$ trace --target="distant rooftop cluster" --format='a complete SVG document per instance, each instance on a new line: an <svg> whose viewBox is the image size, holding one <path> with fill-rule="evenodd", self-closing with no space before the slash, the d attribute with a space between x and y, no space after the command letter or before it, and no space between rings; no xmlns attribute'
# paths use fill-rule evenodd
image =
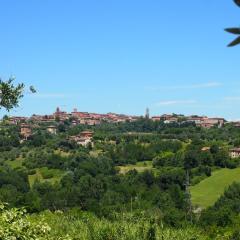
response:
<svg viewBox="0 0 240 240"><path fill-rule="evenodd" d="M153 116L151 119L154 121L162 121L167 124L171 123L175 123L179 122L184 123L195 123L196 125L197 126L205 128L210 128L215 126L222 127L223 127L224 123L226 123L226 120L223 118L216 117L214 118L210 118L206 116L193 116L175 115L176 114L171 115L163 114L165 115L157 116Z"/></svg>
<svg viewBox="0 0 240 240"><path fill-rule="evenodd" d="M35 131L40 128L44 129L51 134L57 134L57 130L59 125L67 121L71 126L84 125L91 126L98 125L102 123L112 123L133 122L145 117L141 116L132 116L121 114L111 113L105 114L82 112L80 112L75 109L70 113L63 111L58 107L54 113L49 115L35 115L35 114L30 117L23 117L15 116L7 118L7 123L11 125L16 125L20 126L20 134L22 137L22 141L27 140L33 136ZM179 125L183 124L190 123L194 124L199 127L206 128L218 127L220 128L224 126L224 124L229 123L223 118L218 117L212 118L205 116L198 116L194 115L190 116L186 116L179 114L166 114L155 116L150 117L149 113L149 109L146 109L145 119L155 122L161 122L165 124L175 124ZM76 143L85 147L89 146L89 145L93 146L93 140L92 142L93 132L91 131L84 131L77 135L68 137L68 140ZM240 154L240 151L233 151L232 156L233 157ZM231 122L236 127L240 127L240 122Z"/></svg>
<svg viewBox="0 0 240 240"><path fill-rule="evenodd" d="M55 132L53 125L59 122L63 122L67 120L73 125L87 125L91 126L98 125L102 123L111 123L132 122L136 121L142 117L140 116L133 116L122 114L110 113L104 114L84 112L79 112L76 108L70 113L63 111L57 106L55 113L48 115L37 115L35 114L30 117L16 117L18 116L9 117L8 122L16 125L22 123L29 123L27 122L36 123L44 123L49 126L49 132ZM218 117L211 118L206 116L200 116L194 115L190 116L186 116L179 114L165 114L157 116L149 117L149 110L147 108L145 118L149 119L155 122L160 121L166 124L175 123L180 123L178 124L187 123L193 123L197 126L205 128L210 128L216 126L221 127L227 122L224 118ZM233 123L236 127L240 127L240 122L235 122Z"/></svg>
<svg viewBox="0 0 240 240"><path fill-rule="evenodd" d="M127 116L129 115L110 113L106 114L102 114L83 112L78 112L76 108L70 113L62 111L58 106L56 110L53 114L47 115L35 115L35 114L30 117L26 117L12 116L7 119L7 123L11 125L20 125L20 134L22 137L22 141L27 140L34 134L34 130L38 129L40 125L47 131L51 134L57 134L57 126L62 123L66 121L73 126L80 125L86 125L91 126L98 125L102 123L117 123L129 121L130 122L135 121L140 118L136 116ZM68 141L73 141L80 145L87 147L89 144L93 144L91 140L93 133L86 131L78 135L69 137Z"/></svg>
<svg viewBox="0 0 240 240"><path fill-rule="evenodd" d="M97 125L102 123L103 122L116 123L130 121L135 121L140 118L136 116L127 116L129 115L111 113L103 114L84 112L80 112L75 109L70 113L63 111L62 111L58 106L56 110L53 114L47 115L33 115L29 118L25 117L10 117L9 120L12 124L18 124L16 123L32 120L30 121L41 123L47 123L62 122L66 120L70 120L73 125L83 124L88 125Z"/></svg>

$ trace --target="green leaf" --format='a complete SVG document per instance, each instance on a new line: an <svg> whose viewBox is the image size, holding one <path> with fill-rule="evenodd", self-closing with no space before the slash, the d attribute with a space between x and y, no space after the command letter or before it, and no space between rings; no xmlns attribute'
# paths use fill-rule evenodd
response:
<svg viewBox="0 0 240 240"><path fill-rule="evenodd" d="M237 38L228 45L228 47L232 47L237 45L240 44L240 37Z"/></svg>
<svg viewBox="0 0 240 240"><path fill-rule="evenodd" d="M233 34L240 34L240 28L226 28L225 31Z"/></svg>
<svg viewBox="0 0 240 240"><path fill-rule="evenodd" d="M36 89L32 86L29 87L31 88L29 88L32 93L36 93Z"/></svg>
<svg viewBox="0 0 240 240"><path fill-rule="evenodd" d="M237 4L240 8L240 0L234 0L235 4Z"/></svg>

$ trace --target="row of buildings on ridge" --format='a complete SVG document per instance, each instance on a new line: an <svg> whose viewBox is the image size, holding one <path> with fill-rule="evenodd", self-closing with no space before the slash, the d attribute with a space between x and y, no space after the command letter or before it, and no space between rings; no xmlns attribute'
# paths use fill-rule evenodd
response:
<svg viewBox="0 0 240 240"><path fill-rule="evenodd" d="M70 113L63 111L58 107L54 113L49 115L39 115L33 114L30 118L24 117L11 117L7 120L12 124L16 124L29 121L33 122L40 123L52 124L56 122L63 122L69 120L72 125L77 125L82 124L91 126L100 124L104 122L112 123L129 122L137 121L142 116L133 116L122 114L110 113L104 114L84 112L80 112L75 109ZM214 126L222 127L226 121L224 118L214 117L216 118L210 118L206 116L188 116L173 114L165 114L157 116L149 117L149 111L147 108L146 117L154 121L161 121L166 124L173 123L183 123L188 122L194 123L198 126L206 128L210 128ZM240 122L236 122L235 125L240 127Z"/></svg>
<svg viewBox="0 0 240 240"><path fill-rule="evenodd" d="M206 116L187 116L172 114L174 115L163 114L165 115L157 116L153 116L151 119L154 121L162 121L167 124L172 123L180 123L178 122L185 123L193 123L197 126L205 128L210 128L215 126L222 127L223 127L224 123L226 123L226 120L223 118L216 117L214 118L210 118Z"/></svg>
<svg viewBox="0 0 240 240"><path fill-rule="evenodd" d="M49 133L54 135L57 134L57 128L58 124L65 121L69 121L73 126L82 124L91 126L100 124L104 122L114 123L125 122L127 121L132 122L137 120L141 118L140 116L130 116L121 114L117 114L113 113L103 114L83 112L79 112L75 108L72 113L68 113L57 108L53 114L49 115L34 115L29 118L25 117L8 117L8 124L20 125L20 134L23 140L29 139L34 133L34 129L38 128L39 124L43 124L46 131ZM155 122L162 122L166 124L176 123L180 124L185 123L193 123L197 126L205 128L211 128L215 126L220 128L224 126L224 124L229 123L223 118L215 117L217 118L211 118L204 116L188 116L173 114L165 114L158 116L149 117L149 110L147 110L145 117ZM89 146L89 145L93 146L93 131L84 131L74 136L69 136L67 139L85 147ZM240 158L240 148L234 148L229 150L230 158ZM236 127L240 127L240 122L230 122Z"/></svg>
<svg viewBox="0 0 240 240"><path fill-rule="evenodd" d="M119 114L111 113L104 114L84 112L80 112L75 109L70 113L63 111L58 107L54 113L49 115L37 115L35 114L30 117L8 117L8 124L21 125L21 132L22 136L26 139L32 134L32 126L41 124L44 125L47 131L52 134L56 134L57 130L57 125L62 122L68 121L72 125L90 125L88 126L98 125L102 123L109 123L132 122L136 121L142 117L140 116L131 116L123 114ZM176 123L178 124L189 123L193 123L197 126L205 128L210 128L215 126L222 127L227 121L223 118L215 117L217 118L210 118L206 116L188 116L173 114L165 114L158 116L149 117L149 110L147 109L145 117L155 122L160 121L166 124ZM233 122L232 124L237 127L240 127L240 122ZM79 137L79 143L81 137Z"/></svg>

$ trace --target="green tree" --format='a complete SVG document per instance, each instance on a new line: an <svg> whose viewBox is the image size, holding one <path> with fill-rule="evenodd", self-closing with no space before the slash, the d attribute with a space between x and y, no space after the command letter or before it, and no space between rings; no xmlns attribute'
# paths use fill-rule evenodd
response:
<svg viewBox="0 0 240 240"><path fill-rule="evenodd" d="M171 165L172 160L174 157L174 153L170 152L161 152L160 154L153 159L153 166L155 167L160 166L164 166Z"/></svg>
<svg viewBox="0 0 240 240"><path fill-rule="evenodd" d="M229 155L227 150L225 149L220 149L214 156L215 165L222 167L226 167L227 165L227 160L229 159Z"/></svg>
<svg viewBox="0 0 240 240"><path fill-rule="evenodd" d="M0 109L3 108L7 110L8 111L13 108L16 107L18 107L19 101L23 96L24 90L25 87L23 83L18 83L20 84L14 85L13 83L15 79L14 77L10 77L7 81L3 81L0 77ZM35 93L36 91L33 86L30 86L29 90L31 93Z"/></svg>
<svg viewBox="0 0 240 240"><path fill-rule="evenodd" d="M199 154L200 163L203 165L208 166L212 166L213 164L213 159L212 154L208 151L204 151Z"/></svg>
<svg viewBox="0 0 240 240"><path fill-rule="evenodd" d="M16 86L15 87L13 83L14 79L15 78L11 78L7 81L2 81L0 78L0 108L4 108L9 111L11 109L18 106L19 101L23 96L24 84L19 84Z"/></svg>
<svg viewBox="0 0 240 240"><path fill-rule="evenodd" d="M188 149L185 154L184 165L185 169L189 169L197 167L199 164L199 151L193 148L192 149Z"/></svg>

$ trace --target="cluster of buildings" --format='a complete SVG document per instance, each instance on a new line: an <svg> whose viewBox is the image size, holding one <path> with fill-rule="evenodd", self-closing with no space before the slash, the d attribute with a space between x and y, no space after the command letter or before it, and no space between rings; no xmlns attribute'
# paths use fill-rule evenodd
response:
<svg viewBox="0 0 240 240"><path fill-rule="evenodd" d="M70 136L68 139L68 140L76 143L81 146L86 147L90 145L91 146L93 146L93 140L92 142L93 134L95 134L91 131L84 131L79 134L74 136Z"/></svg>
<svg viewBox="0 0 240 240"><path fill-rule="evenodd" d="M196 125L197 126L205 128L210 128L215 126L222 127L226 121L224 118L220 118L216 117L217 118L211 118L204 116L191 116L175 115L171 115L163 114L165 115L157 116L153 116L152 119L154 121L162 121L167 124L172 123L195 123Z"/></svg>
<svg viewBox="0 0 240 240"><path fill-rule="evenodd" d="M100 124L104 122L113 123L127 122L132 122L138 120L141 116L132 116L121 114L110 113L104 114L84 112L80 112L75 109L70 113L63 111L58 107L54 113L50 115L33 115L29 118L25 117L9 117L9 123L14 124L19 124L19 123L31 121L31 122L40 123L52 124L56 122L63 122L69 120L72 125L77 125L82 124L91 126ZM198 126L206 128L210 128L214 126L222 127L226 121L224 118L214 117L216 118L210 118L206 116L186 116L174 114L165 114L158 116L149 117L149 110L147 110L145 117L150 119L154 121L162 121L166 124L173 123L184 123L188 122L190 123L194 123ZM233 123L236 127L240 127L240 122Z"/></svg>
<svg viewBox="0 0 240 240"><path fill-rule="evenodd" d="M68 140L76 143L84 147L91 146L93 146L93 142L92 140L93 136L93 132L91 131L84 131L79 134L74 136L70 136L66 139ZM22 137L22 141L27 140L34 134L33 130L34 128L29 124L24 123L20 124L20 134ZM46 130L51 134L57 134L57 127L52 125L48 126L47 126Z"/></svg>
<svg viewBox="0 0 240 240"><path fill-rule="evenodd" d="M16 125L20 125L20 135L22 136L22 140L28 140L40 126L44 129L51 134L57 134L57 128L58 124L67 121L73 126L82 124L91 126L100 124L104 122L109 123L117 123L129 121L130 122L135 121L140 118L136 116L130 116L122 114L117 114L113 113L103 114L83 112L80 112L75 109L70 113L63 111L58 107L54 113L49 115L35 115L35 114L30 117L9 117L7 121L9 124ZM67 140L75 142L79 145L86 147L93 144L92 140L93 132L89 131L85 131L75 136L70 136Z"/></svg>
<svg viewBox="0 0 240 240"><path fill-rule="evenodd" d="M70 136L66 139L69 141L77 143L79 145L86 147L90 145L93 146L92 138L94 133L91 131L83 131L79 134L74 136ZM28 140L34 133L34 126L33 126L29 124L24 123L20 124L20 134L22 137L22 141ZM57 127L53 125L51 125L46 127L46 131L53 135L57 134Z"/></svg>
<svg viewBox="0 0 240 240"><path fill-rule="evenodd" d="M30 124L28 123L21 123L20 126L20 135L22 136L23 140L28 140L34 133L34 128L36 131L39 127L40 126ZM57 127L54 125L50 125L45 127L46 131L53 135L57 134Z"/></svg>
<svg viewBox="0 0 240 240"><path fill-rule="evenodd" d="M121 114L110 113L104 114L84 112L80 112L75 109L70 113L62 111L58 106L56 110L53 114L47 115L35 115L35 114L30 117L8 117L8 123L17 125L21 125L21 132L24 137L27 138L29 137L31 131L29 125L45 125L46 129L49 133L56 134L56 125L61 122L68 121L72 125L80 125L80 124L92 126L94 125L98 125L102 123L112 123L131 122L136 121L142 117L138 116L132 116ZM173 114L165 114L157 116L149 117L149 109L147 109L145 117L155 122L158 121L164 122L165 124L176 123L180 124L187 123L193 123L197 126L205 128L210 128L215 126L222 127L227 121L223 118L216 117L214 118L210 118L206 116L188 116ZM231 122L236 127L240 127L240 122Z"/></svg>
<svg viewBox="0 0 240 240"><path fill-rule="evenodd" d="M105 122L112 123L127 122L132 122L140 119L140 116L131 116L120 114L111 113L105 114L92 113L84 112L80 112L75 109L70 113L63 111L58 107L54 113L50 115L33 115L29 118L25 117L11 117L7 120L10 124L19 125L20 127L20 133L22 137L23 141L29 139L40 126L44 129L51 134L57 134L57 127L59 123L67 121L73 126L81 124L91 126L100 124ZM147 109L145 117L146 118L156 122L157 121L161 121L166 124L175 123L179 123L179 124L188 122L190 123L194 123L198 126L206 128L210 128L214 126L222 127L226 121L222 118L212 118L197 116L187 116L172 114L173 115L164 114L164 115L149 117L149 110ZM82 146L86 147L93 144L92 138L94 133L90 131L84 131L77 135L68 137L67 140L72 141Z"/></svg>
<svg viewBox="0 0 240 240"><path fill-rule="evenodd" d="M240 147L237 147L229 149L229 154L230 158L234 159L236 158L240 158ZM204 147L202 147L201 151L204 152L206 152L210 151L210 147L206 146Z"/></svg>
<svg viewBox="0 0 240 240"><path fill-rule="evenodd" d="M9 123L13 124L17 124L21 122L31 121L33 122L42 123L46 123L61 122L68 120L74 125L82 124L89 125L91 126L100 124L103 122L116 123L130 121L130 122L138 120L140 118L137 116L130 116L128 115L111 113L103 114L84 112L80 112L75 109L70 113L63 111L58 107L54 113L50 115L33 115L29 118L25 117L10 117L9 119Z"/></svg>
<svg viewBox="0 0 240 240"><path fill-rule="evenodd" d="M82 124L91 126L100 124L105 122L110 123L132 122L140 119L140 116L131 116L122 114L110 113L104 114L84 112L80 112L75 109L70 113L62 111L58 106L56 110L53 114L47 115L32 115L30 118L26 117L10 117L7 121L11 124L17 124L25 122L44 123L48 125L53 125L57 122L63 122L67 120L73 125L77 125ZM216 117L212 118L205 116L188 116L173 114L164 114L162 115L149 117L149 110L147 109L145 117L154 121L161 121L166 124L175 123L194 123L198 126L205 128L210 128L215 126L222 127L227 121L223 118ZM240 122L233 122L232 124L237 127L240 127Z"/></svg>
<svg viewBox="0 0 240 240"><path fill-rule="evenodd" d="M117 123L129 121L130 122L135 121L139 119L140 118L136 116L132 116L121 114L110 113L104 114L93 113L83 112L78 112L77 109L73 109L75 110L71 113L71 117L74 118L76 123L90 125L97 125L103 123L101 122Z"/></svg>
<svg viewBox="0 0 240 240"><path fill-rule="evenodd" d="M114 123L125 122L132 122L137 120L141 118L140 116L130 116L122 114L117 114L113 113L103 114L83 112L80 112L75 109L70 113L63 111L58 107L54 113L50 115L32 115L30 118L26 117L9 117L7 120L9 124L20 125L20 134L22 137L22 141L27 140L34 134L34 130L38 129L40 125L48 132L53 135L57 134L57 128L58 124L67 120L73 125L77 125L82 124L91 126L100 124L104 122ZM240 127L240 122L228 122L223 118L215 117L217 118L210 118L206 116L188 116L173 114L162 114L164 115L149 117L149 110L147 109L146 113L145 118L149 119L155 122L160 121L166 123L164 124L176 123L180 124L185 123L193 123L197 126L205 128L219 127L220 128L224 126L224 124L229 123L236 127ZM77 143L77 144L85 147L89 146L93 146L93 131L84 131L77 135L67 137L67 140ZM229 150L230 158L240 158L240 148L234 148ZM206 147L201 150L204 151L209 151L210 147Z"/></svg>
<svg viewBox="0 0 240 240"><path fill-rule="evenodd" d="M68 121L72 125L80 125L80 124L92 126L94 125L98 125L102 123L111 123L130 122L137 121L141 116L132 116L121 114L110 113L104 114L84 112L80 112L75 109L70 113L62 111L58 106L56 110L53 114L47 115L35 115L35 114L30 117L8 117L8 123L21 126L21 133L25 140L32 134L32 126L37 125L44 125L47 131L52 134L56 134L57 130L56 125L61 122ZM188 116L173 114L165 114L158 116L149 117L149 109L147 109L145 117L155 122L158 121L164 122L165 124L176 123L180 124L185 123L193 123L197 126L205 128L210 128L215 126L222 127L227 121L223 118L211 118L204 116ZM240 127L240 122L235 122L233 126ZM78 143L81 142L82 137L79 136Z"/></svg>
<svg viewBox="0 0 240 240"><path fill-rule="evenodd" d="M231 149L230 150L230 157L233 158L239 158L240 156L240 148L233 148Z"/></svg>

